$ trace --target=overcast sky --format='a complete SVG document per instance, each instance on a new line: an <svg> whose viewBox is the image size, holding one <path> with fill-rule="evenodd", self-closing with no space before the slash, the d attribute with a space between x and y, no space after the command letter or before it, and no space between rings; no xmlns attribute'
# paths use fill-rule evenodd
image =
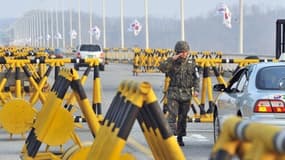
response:
<svg viewBox="0 0 285 160"><path fill-rule="evenodd" d="M47 9L56 8L57 5L60 9L64 9L73 8L78 10L78 0L1 0L0 18L11 18L20 17L26 12L33 9L41 9L45 8ZM222 2L224 2L230 6L239 4L239 0L225 0L221 1L215 0L184 0L185 16L187 18L191 17L207 15L209 11L214 9ZM167 17L180 18L180 0L148 0L148 11L150 16L163 17ZM139 17L144 15L144 0L124 0L124 16ZM260 6L266 9L270 9L278 7L282 7L285 8L285 0L244 0L244 5L251 5L255 4ZM101 16L102 10L102 0L81 0L81 11L89 12L89 6L93 6L92 8L94 13ZM106 0L106 16L111 17L117 16L116 17L120 16L120 0ZM90 5L89 1L92 1L93 5Z"/></svg>

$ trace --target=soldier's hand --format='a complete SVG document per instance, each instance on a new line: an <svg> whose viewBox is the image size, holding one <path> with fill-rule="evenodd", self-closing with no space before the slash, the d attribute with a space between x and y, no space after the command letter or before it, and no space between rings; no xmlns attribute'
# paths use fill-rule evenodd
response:
<svg viewBox="0 0 285 160"><path fill-rule="evenodd" d="M173 60L177 60L181 55L181 53L177 54L172 57Z"/></svg>

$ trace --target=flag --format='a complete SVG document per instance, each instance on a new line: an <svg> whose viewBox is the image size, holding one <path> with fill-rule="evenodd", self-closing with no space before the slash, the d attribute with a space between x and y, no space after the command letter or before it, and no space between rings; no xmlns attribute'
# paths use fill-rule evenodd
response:
<svg viewBox="0 0 285 160"><path fill-rule="evenodd" d="M128 29L128 31L133 32L136 37L140 32L142 28L142 27L139 21L135 19L130 25Z"/></svg>
<svg viewBox="0 0 285 160"><path fill-rule="evenodd" d="M98 26L96 24L94 27L90 28L89 32L91 35L95 35L96 40L99 40L101 32Z"/></svg>
<svg viewBox="0 0 285 160"><path fill-rule="evenodd" d="M226 27L231 28L232 28L231 21L231 12L226 4L222 3L218 8L217 12L218 10L218 14L219 13L223 15L223 23Z"/></svg>
<svg viewBox="0 0 285 160"><path fill-rule="evenodd" d="M62 39L62 36L58 31L55 36L55 39Z"/></svg>
<svg viewBox="0 0 285 160"><path fill-rule="evenodd" d="M72 30L70 34L71 34L71 38L74 39L78 38L77 37L77 32L74 30Z"/></svg>

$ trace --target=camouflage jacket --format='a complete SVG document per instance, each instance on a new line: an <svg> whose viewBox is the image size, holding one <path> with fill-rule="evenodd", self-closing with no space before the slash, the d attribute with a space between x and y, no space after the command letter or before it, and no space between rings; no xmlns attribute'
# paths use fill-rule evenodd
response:
<svg viewBox="0 0 285 160"><path fill-rule="evenodd" d="M181 101L187 101L191 99L192 91L192 87L195 91L199 92L199 85L200 83L199 76L197 76L195 72L196 65L194 60L188 59L181 62L177 61L178 60L174 61L171 57L166 60L167 61L161 62L159 67L160 71L167 74L170 78L170 82L169 87L167 93L167 98L174 99Z"/></svg>

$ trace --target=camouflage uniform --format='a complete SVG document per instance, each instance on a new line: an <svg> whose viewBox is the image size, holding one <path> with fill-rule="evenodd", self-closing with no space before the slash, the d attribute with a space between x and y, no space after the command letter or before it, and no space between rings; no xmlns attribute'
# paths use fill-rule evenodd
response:
<svg viewBox="0 0 285 160"><path fill-rule="evenodd" d="M168 122L175 135L180 136L185 136L186 134L187 115L189 110L192 93L192 88L198 92L199 90L199 77L196 76L195 69L196 65L193 59L179 59L175 60L171 57L165 61L160 64L159 68L162 72L167 74L171 79L167 93L167 97L168 103L167 103L169 115L168 116ZM179 53L179 51L177 51L177 47L175 47L176 52ZM178 115L177 126L176 123L176 119ZM189 52L189 45L188 50Z"/></svg>

